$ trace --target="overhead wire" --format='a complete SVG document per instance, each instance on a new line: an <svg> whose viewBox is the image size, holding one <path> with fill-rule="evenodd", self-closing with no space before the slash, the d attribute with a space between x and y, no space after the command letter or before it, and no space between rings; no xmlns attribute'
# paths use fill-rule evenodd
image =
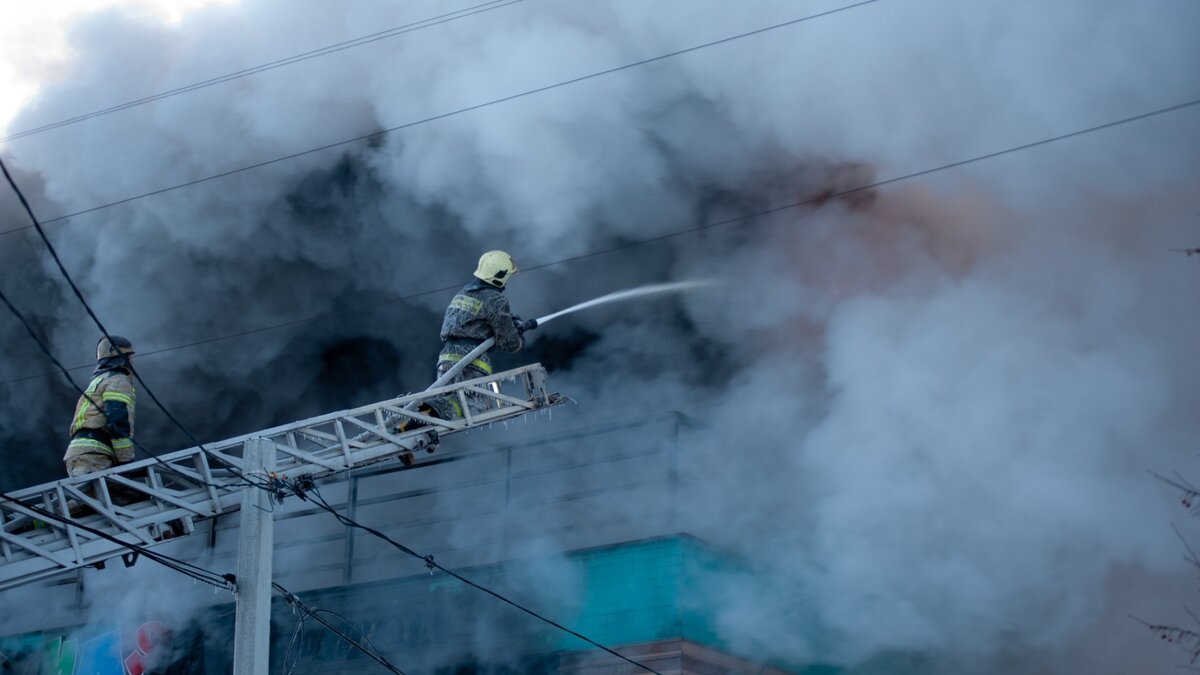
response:
<svg viewBox="0 0 1200 675"><path fill-rule="evenodd" d="M302 612L302 618L311 618L324 626L343 640L354 647L391 672L400 675L405 675L401 670L392 664L381 654L377 650L369 648L339 629L320 615L320 613L327 610L314 610L302 602L295 594L276 582L271 584L287 604ZM351 623L343 617L341 617L347 624Z"/></svg>
<svg viewBox="0 0 1200 675"><path fill-rule="evenodd" d="M314 503L335 516L343 524L361 529L383 539L400 550L421 560L431 569L438 569L471 586L617 657L656 675L662 674L580 633L558 623L437 563L432 555L422 556L379 531L342 515L330 506L313 485ZM0 168L25 207L27 212L45 241L60 270L93 320L111 342L111 338L67 272L51 243L46 238L35 215L4 165L0 161ZM319 615L306 607L292 594L277 584L272 584L283 593L287 602L298 607L310 617L319 622L388 669L400 675L405 675L380 655L368 649L339 630ZM43 510L20 502L0 492L2 497L11 502L60 522L70 522L76 526L118 543L126 544L114 537ZM0 298L25 327L46 355L70 378L65 369L38 337L28 322L1 292ZM275 495L275 490L270 485L252 483L242 474L245 486L261 488ZM156 561L171 567L170 562L163 562L158 555L141 546L137 550L150 552ZM155 397L156 402L170 418L175 420ZM139 382L149 391L144 382L139 378ZM176 420L185 433L190 433ZM197 442L197 447L205 448Z"/></svg>
<svg viewBox="0 0 1200 675"><path fill-rule="evenodd" d="M430 570L438 570L535 618L648 672L658 675L662 674L646 665L626 656L603 644L553 620L537 612L438 563L432 555L423 555L393 539L379 530L359 522L341 513L335 508L321 495L318 487L310 481L285 481L294 494L299 497L310 501L319 508L331 514L342 524L355 529L360 529L382 540L404 553L421 561Z"/></svg>
<svg viewBox="0 0 1200 675"><path fill-rule="evenodd" d="M333 515L345 525L361 529L381 538L402 551L423 561L431 570L436 568L471 586L578 638L651 673L661 674L580 633L558 623L437 563L431 555L423 556L379 531L340 514L326 501L314 485L310 490L312 502ZM197 569L208 574L209 578L183 568L187 564L153 552L146 548L124 542L103 532L20 501L0 492L0 498L52 520L70 524L136 551L166 566L203 581L216 585L216 577L231 583L231 575L220 576L201 568ZM284 596L285 600L388 669L400 675L405 675L378 653L364 646L332 625L315 611L308 608L282 586L272 583ZM0 299L19 320L46 355L59 367L70 382L74 384L65 368L36 334L32 326L1 290ZM274 494L274 490L268 486L250 483L247 478L246 487L258 487ZM283 482L294 489L295 483ZM87 304L80 294L80 299L87 308ZM88 396L81 388L80 395ZM148 453L162 462L155 454ZM88 397L94 406L95 401ZM302 491L295 494L303 495Z"/></svg>
<svg viewBox="0 0 1200 675"><path fill-rule="evenodd" d="M37 506L26 504L6 493L0 491L0 499L37 514L40 518L84 531L121 546L139 555L193 579L231 592L237 593L237 578L233 573L220 574L194 564L153 550L147 547L123 540L103 531L84 524L72 518L65 517ZM340 630L321 617L319 613L326 610L312 610L302 603L297 596L276 582L271 584L284 598L285 602L321 623L349 644L398 675L406 675L390 663L375 650L369 649ZM348 619L334 612L328 612L340 617L347 625L353 625Z"/></svg>
<svg viewBox="0 0 1200 675"><path fill-rule="evenodd" d="M647 238L629 241L612 246L523 268L523 272L539 270L674 238L753 220L774 214L929 175L1099 131L1200 105L1200 97L1186 102L1149 111L1081 129L924 169L835 191L821 191L792 202L778 205L693 227L681 229ZM342 314L372 309L376 307L457 289L459 285L450 285L322 313L306 317L167 347L143 353L143 356L164 353L321 320ZM50 376L54 373L40 373L0 381L0 385L20 382ZM77 371L91 366L82 364L71 368Z"/></svg>
<svg viewBox="0 0 1200 675"><path fill-rule="evenodd" d="M68 382L94 408L103 414L103 407L72 379L64 365L57 359L44 342L36 333L28 319L16 308L4 292L0 289L0 300L14 316L45 355L60 371ZM145 454L152 458L169 472L176 473L175 468L163 459L160 454L149 449L134 438L130 437L131 443ZM215 489L228 490L239 485L256 485L243 477L243 483L215 484L199 479L202 484ZM198 480L190 476L186 476L188 480ZM229 464L223 459L219 460L224 464ZM237 472L236 466L232 468Z"/></svg>
<svg viewBox="0 0 1200 675"><path fill-rule="evenodd" d="M281 669L284 675L292 675L299 663L299 658L302 653L302 645L299 644L299 639L303 631L306 618L306 614L300 614L295 626L290 640L288 646L283 655ZM292 660L293 653L296 653L295 661Z"/></svg>
<svg viewBox="0 0 1200 675"><path fill-rule="evenodd" d="M146 104L311 59L342 51L466 17L519 3L524 0L490 0L490 1L406 24L269 62L229 73L151 95L10 134L0 138L0 142L11 141Z"/></svg>
<svg viewBox="0 0 1200 675"><path fill-rule="evenodd" d="M812 203L890 184L981 161L1194 106L1200 103L1200 98L1111 122L919 171L834 192L824 192L817 196L724 220L525 268L533 270L595 256L760 217ZM642 65L879 1L866 0L861 2L722 39L474 105L361 136L124 199L44 221L54 222L222 177L407 128ZM358 528L382 539L403 552L424 561L427 566L438 569L465 583L649 672L657 672L533 611L442 566L430 556L422 556L379 531L356 522L337 512L317 494L322 507L348 526ZM77 296L104 334L108 335L74 283L70 278L28 204L5 167L4 174L17 193L35 225L0 232L5 234L35 227ZM314 320L326 314L203 341L209 342ZM146 387L152 399L187 435L192 436ZM404 297L409 298L450 289L436 289ZM162 352L203 343L198 342L157 351ZM327 623L322 621L329 628L366 651ZM376 303L372 306L404 299L399 298ZM307 615L319 620L311 611Z"/></svg>
<svg viewBox="0 0 1200 675"><path fill-rule="evenodd" d="M109 541L196 580L227 590L234 591L236 586L236 577L232 573L220 574L199 566L152 550L144 546L123 540L106 532L84 524L76 520L21 501L4 492L0 492L0 499L37 514L39 518L79 529Z"/></svg>
<svg viewBox="0 0 1200 675"><path fill-rule="evenodd" d="M758 35L878 2L883 0L862 0L858 2L734 35L598 71L485 101L369 133L213 174L167 187L146 192L45 220L44 224L59 222L75 217L240 173L353 143L374 139L388 134L574 84L742 39ZM30 229L26 226L0 231L0 236Z"/></svg>
<svg viewBox="0 0 1200 675"><path fill-rule="evenodd" d="M56 264L58 269L87 313L110 344L116 344L112 337L89 304L63 264L55 248L48 238L22 191L9 172L2 159L0 159L0 170L18 198ZM194 437L191 433L163 404L133 366L127 357L124 363L157 407L202 451L226 467L240 479L245 485L258 487L270 492L271 490L264 481L257 481L247 476L236 466L226 459L210 451ZM19 317L26 328L45 353L62 369L62 364L50 354L49 350L38 338L30 326L6 297L5 303L13 313ZM169 467L163 460L156 455L150 453L159 462ZM64 369L64 375L71 379ZM223 487L209 484L205 483L212 487ZM104 410L97 405L97 410Z"/></svg>

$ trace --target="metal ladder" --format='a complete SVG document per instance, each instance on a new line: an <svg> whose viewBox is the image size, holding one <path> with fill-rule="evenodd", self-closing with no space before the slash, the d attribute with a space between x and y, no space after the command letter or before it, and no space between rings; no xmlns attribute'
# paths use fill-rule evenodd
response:
<svg viewBox="0 0 1200 675"><path fill-rule="evenodd" d="M83 476L64 479L9 494L15 501L0 500L0 591L87 566L101 566L107 560L128 554L127 548L78 527L45 519L28 506L58 514L123 541L148 547L194 532L196 521L239 510L243 489L256 489L236 474L249 472L243 468L242 449L248 438L264 438L272 443L277 453L275 474L316 479L370 464L395 459L419 449L433 450L440 437L510 419L563 402L565 398L546 390L546 370L538 363L492 375L300 421L180 451ZM447 421L419 413L421 402L443 396L457 397L465 417ZM421 424L409 423L405 431L395 431L405 417Z"/></svg>

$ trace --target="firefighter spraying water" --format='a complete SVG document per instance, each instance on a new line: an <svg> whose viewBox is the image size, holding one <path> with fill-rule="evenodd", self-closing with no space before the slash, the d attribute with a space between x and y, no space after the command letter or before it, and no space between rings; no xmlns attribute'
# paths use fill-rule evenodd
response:
<svg viewBox="0 0 1200 675"><path fill-rule="evenodd" d="M507 282L519 271L512 256L504 251L494 250L483 253L473 274L475 279L457 293L447 307L440 334L443 344L437 363L437 379L424 391L430 391L446 385L491 375L494 369L488 352L494 347L507 352L519 351L525 347L525 333L559 317L596 306L658 294L683 291L713 284L708 281L688 281L650 285L611 293L532 320L524 320L512 313L508 301L503 295ZM485 402L477 396L467 395L465 400L448 395L429 399L406 411L415 411L421 416L446 420L462 418L464 405L470 406L473 413ZM398 415L390 419L389 428L396 433L420 427L423 422L417 417ZM403 463L410 466L415 458L409 451L399 456ZM434 442L425 447L432 453L438 445Z"/></svg>
<svg viewBox="0 0 1200 675"><path fill-rule="evenodd" d="M539 327L552 320L581 310L615 302L672 292L680 292L713 285L712 281L698 280L648 285L611 293L567 308L533 320L530 329ZM481 343L470 352L454 367L449 369L430 386L431 389L446 384L465 367L464 363L485 353L496 343L493 337Z"/></svg>
<svg viewBox="0 0 1200 675"><path fill-rule="evenodd" d="M484 253L474 274L477 280L468 285L454 297L447 310L441 335L444 345L438 364L438 379L427 389L433 389L466 378L458 376L465 371L470 375L479 376L491 373L491 363L487 356L488 350L497 345L504 351L518 351L524 347L524 333L559 317L604 304L670 292L679 292L713 284L711 281L689 281L649 285L608 294L529 321L511 314L507 300L501 296L507 282L519 270L509 253L497 250Z"/></svg>
<svg viewBox="0 0 1200 675"><path fill-rule="evenodd" d="M266 508L242 509L246 489L257 493L262 486L246 481L245 475L262 475L264 464L245 455L248 446L274 454L273 476L313 481L395 458L411 465L413 450L432 451L443 437L509 421L563 403L567 398L549 388L545 367L536 363L479 377L465 368L491 367L486 352L494 347L516 351L524 347L524 334L559 317L599 305L696 288L711 283L693 281L652 285L608 294L529 321L513 316L502 290L517 268L506 252L486 253L474 276L449 305L443 325L444 347L439 356L438 381L425 391L318 416L129 463L120 456L114 466L27 488L0 499L0 534L10 545L0 562L0 591L91 566L102 566L104 561L127 553L130 535L148 547L195 531L198 522L240 509L253 518L262 518ZM101 345L97 355L102 360L133 351L128 341L113 337L114 345ZM443 398L456 399L463 416L439 418L434 407ZM124 402L120 395L93 397L112 419L122 420L118 406L104 406L109 400ZM106 427L116 455L124 427L117 425L115 431ZM74 503L87 507L76 514ZM101 427L84 422L81 429ZM130 500L118 495L129 490Z"/></svg>

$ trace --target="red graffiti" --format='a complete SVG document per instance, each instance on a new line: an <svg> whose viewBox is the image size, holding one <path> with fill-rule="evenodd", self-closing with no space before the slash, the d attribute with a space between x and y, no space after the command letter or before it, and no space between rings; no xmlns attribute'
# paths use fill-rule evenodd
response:
<svg viewBox="0 0 1200 675"><path fill-rule="evenodd" d="M169 639L170 631L161 624L155 621L151 621L143 624L138 628L135 639L136 647L124 660L125 670L128 675L144 675L149 658L153 653Z"/></svg>

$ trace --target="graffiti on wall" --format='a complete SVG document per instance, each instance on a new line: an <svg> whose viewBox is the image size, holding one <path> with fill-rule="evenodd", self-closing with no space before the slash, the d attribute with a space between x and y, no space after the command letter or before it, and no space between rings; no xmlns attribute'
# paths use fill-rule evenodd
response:
<svg viewBox="0 0 1200 675"><path fill-rule="evenodd" d="M97 631L85 629L65 635L55 635L50 633L0 638L0 673L16 675L145 675L157 657L164 656L168 650L171 632L156 620L142 624L132 631L113 629Z"/></svg>

